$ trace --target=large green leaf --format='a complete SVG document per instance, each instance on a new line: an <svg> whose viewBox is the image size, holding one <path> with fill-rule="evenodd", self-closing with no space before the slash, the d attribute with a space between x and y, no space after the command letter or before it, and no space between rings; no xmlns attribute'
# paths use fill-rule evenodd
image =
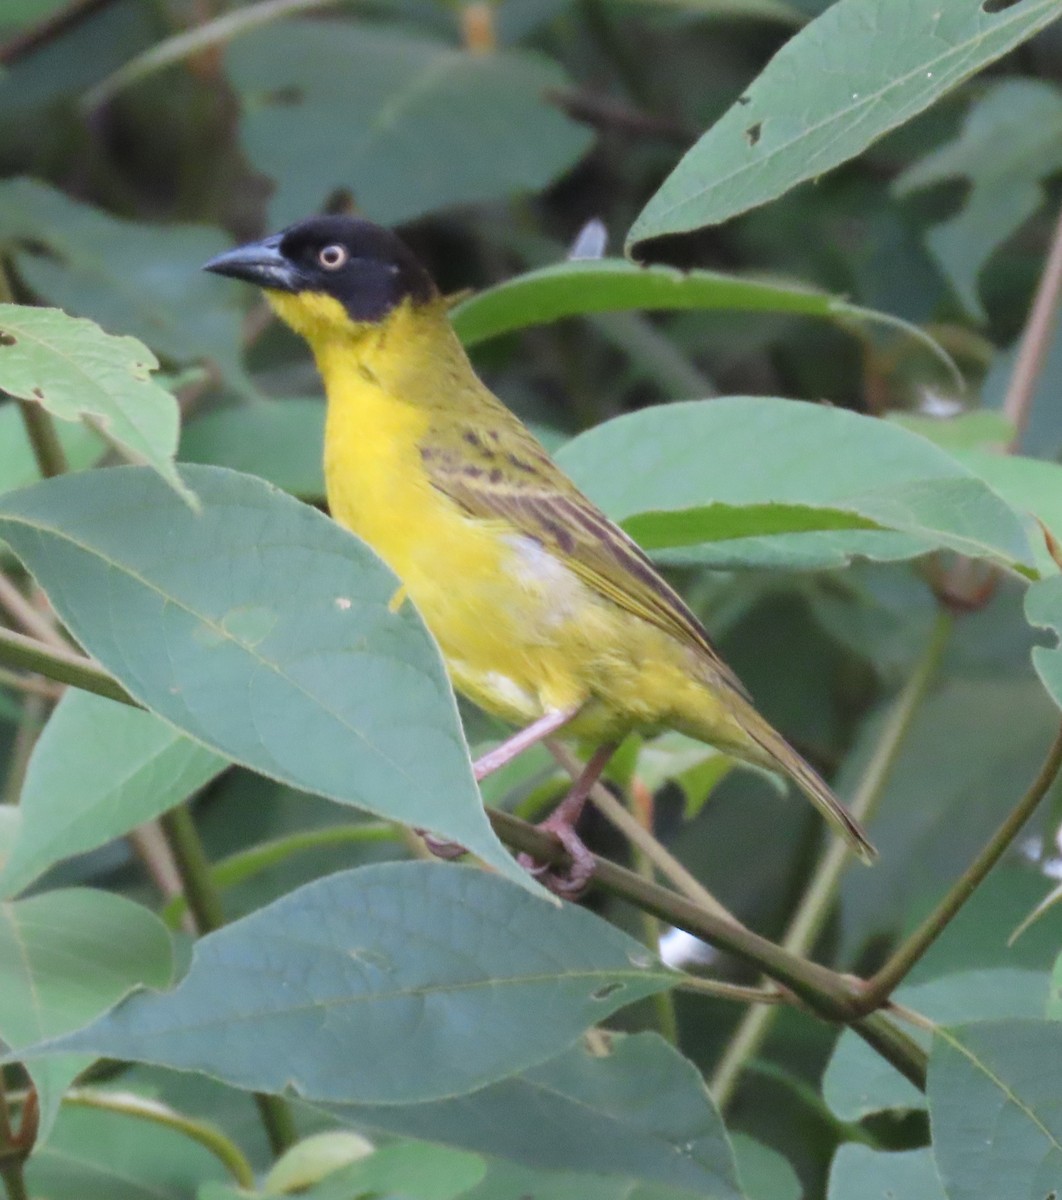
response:
<svg viewBox="0 0 1062 1200"><path fill-rule="evenodd" d="M968 312L978 320L987 319L978 294L978 275L990 257L1044 202L1042 180L1062 167L1062 96L1053 84L1031 79L1002 79L974 101L960 135L912 165L895 181L894 188L899 195L956 177L969 178L971 186L960 211L927 233L927 246L953 285Z"/></svg>
<svg viewBox="0 0 1062 1200"><path fill-rule="evenodd" d="M1062 1094L1057 1083L1062 1075L1062 1026L1051 1021L1009 1020L968 1024L940 1030L934 1038L929 1065L927 1087L934 1156L949 1200L1045 1200L1062 1186Z"/></svg>
<svg viewBox="0 0 1062 1200"><path fill-rule="evenodd" d="M1026 615L1031 624L1049 630L1056 639L1062 638L1062 575L1040 581L1029 588L1025 602ZM1048 693L1057 706L1062 707L1062 645L1057 644L1051 647L1037 646L1032 651L1033 663Z"/></svg>
<svg viewBox="0 0 1062 1200"><path fill-rule="evenodd" d="M441 207L540 189L573 164L590 145L591 135L544 100L546 92L566 86L564 74L554 63L525 51L474 54L447 43L359 23L292 20L266 26L233 42L225 57L231 80L243 97L242 139L250 161L278 184L271 206L271 224L283 225L317 209L337 186L350 188L360 209L373 218L395 223Z"/></svg>
<svg viewBox="0 0 1062 1200"><path fill-rule="evenodd" d="M62 421L84 421L135 462L147 462L182 495L188 496L176 473L173 459L177 448L179 415L176 398L149 377L158 364L151 352L134 338L110 336L91 321L72 318L59 310L0 304L0 388L13 396L40 405Z"/></svg>
<svg viewBox="0 0 1062 1200"><path fill-rule="evenodd" d="M242 297L235 284L199 270L204 262L228 244L220 230L200 225L158 225L126 220L74 200L36 180L21 178L0 182L0 252L6 243L19 273L34 293L56 307L95 320L105 328L136 336L161 357L181 363L207 358L214 360L232 383L252 391L239 360Z"/></svg>
<svg viewBox="0 0 1062 1200"><path fill-rule="evenodd" d="M424 828L461 843L528 887L537 888L496 840L480 804L454 701L439 653L412 606L389 610L398 580L363 543L319 513L250 476L210 467L188 467L181 474L203 502L198 515L144 468L125 468L61 477L0 498L0 533L45 588L64 622L137 700L212 750L282 782Z"/></svg>
<svg viewBox="0 0 1062 1200"><path fill-rule="evenodd" d="M153 914L121 897L104 892L75 889L49 892L13 903L0 903L0 1037L13 1051L78 1028L102 1013L138 984L160 987L168 985L172 970L171 946L167 930ZM90 1060L77 1053L28 1064L40 1100L42 1139L54 1120L62 1092Z"/></svg>
<svg viewBox="0 0 1062 1200"><path fill-rule="evenodd" d="M715 224L776 198L799 182L815 178L859 153L883 134L913 117L954 86L1030 37L1062 13L1060 0L1025 0L997 5L981 0L937 0L933 4L901 3L894 0L839 0L787 42L740 98L688 152L636 220L628 238L628 249L637 256L646 240Z"/></svg>
<svg viewBox="0 0 1062 1200"><path fill-rule="evenodd" d="M654 1033L612 1039L605 1057L580 1045L569 1049L548 1062L468 1095L415 1105L331 1105L328 1110L355 1127L420 1138L486 1153L539 1169L614 1176L681 1189L717 1200L732 1200L740 1194L733 1153L720 1118L695 1067Z"/></svg>
<svg viewBox="0 0 1062 1200"><path fill-rule="evenodd" d="M666 266L641 266L622 259L572 260L529 271L470 297L454 309L452 319L459 336L468 347L510 331L569 317L602 312L696 309L780 313L838 319L867 318L902 325L894 318L861 309L825 292L798 284L698 270L682 271ZM920 337L920 331L903 325Z"/></svg>
<svg viewBox="0 0 1062 1200"><path fill-rule="evenodd" d="M895 425L842 410L774 398L730 397L657 406L611 420L564 445L557 461L610 516L621 521L648 550L696 547L696 559L716 565L836 566L855 555L886 558L914 556L939 546L1031 570L1032 554L1020 519L975 475L933 444Z"/></svg>
<svg viewBox="0 0 1062 1200"><path fill-rule="evenodd" d="M86 693L71 690L61 699L36 744L24 780L19 806L19 833L9 856L0 869L0 896L16 894L54 863L108 842L186 799L228 765L226 761L152 714Z"/></svg>
<svg viewBox="0 0 1062 1200"><path fill-rule="evenodd" d="M555 1055L584 1029L628 1004L673 985L678 976L651 959L640 944L582 908L552 905L487 872L435 863L394 863L341 872L308 885L197 942L191 969L175 991L137 994L87 1029L48 1044L47 1053L85 1052L203 1071L246 1089L295 1093L310 1099L402 1104L468 1092Z"/></svg>
<svg viewBox="0 0 1062 1200"><path fill-rule="evenodd" d="M926 983L901 987L896 994L896 1000L940 1024L1011 1017L1039 1017L1044 1013L1049 981L1047 973L1004 968L989 970L958 972ZM851 1032L846 1030L838 1042L823 1079L823 1098L841 1120L858 1121L872 1113L892 1108L900 1109L924 1106L925 1098ZM919 1030L911 1034L928 1047L929 1037Z"/></svg>
<svg viewBox="0 0 1062 1200"><path fill-rule="evenodd" d="M862 1145L847 1143L840 1147L831 1166L828 1200L942 1200L947 1200L930 1151L926 1148L896 1153L884 1153Z"/></svg>

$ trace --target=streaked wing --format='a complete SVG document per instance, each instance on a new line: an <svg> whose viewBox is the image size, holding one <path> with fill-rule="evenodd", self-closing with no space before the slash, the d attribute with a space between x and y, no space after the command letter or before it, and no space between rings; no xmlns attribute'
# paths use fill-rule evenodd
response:
<svg viewBox="0 0 1062 1200"><path fill-rule="evenodd" d="M702 625L673 589L660 576L637 544L588 500L549 458L545 450L508 410L502 409L489 429L468 426L459 432L434 430L420 453L432 484L476 518L503 520L557 555L589 587L627 611L654 624L707 658L714 673L746 697L746 689L719 655Z"/></svg>

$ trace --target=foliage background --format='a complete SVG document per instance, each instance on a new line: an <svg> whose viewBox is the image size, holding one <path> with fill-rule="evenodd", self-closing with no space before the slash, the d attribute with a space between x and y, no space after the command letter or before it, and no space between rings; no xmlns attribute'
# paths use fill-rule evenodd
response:
<svg viewBox="0 0 1062 1200"><path fill-rule="evenodd" d="M210 0L6 0L0 11L0 301L57 307L145 345L101 343L94 331L5 308L0 330L44 348L26 364L0 361L0 533L31 574L8 554L0 601L7 625L66 655L66 629L159 718L49 683L71 676L4 643L0 722L6 764L0 818L0 1037L14 1049L86 1026L137 983L160 989L187 968L193 935L263 908L300 939L329 934L306 965L281 957L275 986L199 967L199 1008L181 991L176 1025L211 1026L193 1064L166 1048L150 1004L30 1064L43 1118L34 1155L23 1070L6 1069L0 1160L10 1197L229 1197L234 1185L317 1196L747 1197L751 1200L1046 1197L1062 1189L1057 908L1008 941L1060 875L1054 796L905 981L902 1002L945 1029L933 1038L927 1098L854 1037L800 1009L780 1006L756 1029L734 1001L678 990L602 923L545 912L509 883L422 866L308 882L417 853L400 829L323 797L432 826L505 863L479 815L462 742L433 652L408 614L403 635L416 683L389 676L349 719L392 731L413 783L352 751L317 711L343 692L342 672L325 678L304 712L278 693L276 729L258 746L239 727L251 667L215 677L211 646L173 612L210 613L244 649L280 635L255 625L261 604L280 620L290 667L305 628L340 653L322 597L356 594L373 637L393 583L350 538L251 482L194 470L180 484L171 459L255 474L310 505L321 505L322 400L306 350L237 288L197 269L223 247L327 206L398 225L447 291L482 290L542 267L553 273L465 301L455 318L481 373L596 499L634 531L673 574L764 711L848 798L873 792L877 867L845 870L815 899L825 841L818 817L763 778L673 739L629 746L614 779L672 854L750 928L776 940L812 905L799 950L840 971L871 975L939 900L1033 779L1059 722L1058 573L1041 530L1062 526L1062 365L1045 262L1058 241L1062 50L1058 3L882 0L544 0L225 4ZM407 1043L409 1086L385 1057L354 1084L314 1082L316 1105L251 1099L336 1056L307 1024L243 1026L251 998L302 984L350 932L329 924L357 906L367 878L389 894L365 906L371 929L399 898L444 960L471 955L489 980L517 972L503 1026L461 1007L442 1040ZM636 940L662 941L669 962L748 986L758 979L749 962L657 929L632 907L596 891L586 905ZM450 889L483 885L487 912L528 914L527 936L489 961L482 930L442 936ZM484 789L487 800L533 818L561 789L543 758L531 757ZM564 263L569 248L593 218L656 273L616 263ZM332 1035L354 1062L407 1042L408 1029L351 1025ZM631 1004L608 1023L633 1037L578 1036L609 1015L579 991L590 965ZM446 1072L496 1040L506 1047L468 1100ZM607 821L592 813L586 834L597 851L651 872ZM575 944L543 998L525 978L554 937ZM73 474L22 492L48 465L42 399ZM293 551L259 556L262 522L287 522ZM197 526L185 484L211 519L226 505L249 513L242 524ZM236 926L239 955L274 936L279 926ZM501 732L462 708L472 747ZM310 1141L273 1165L292 1122ZM157 610L129 581L156 570ZM947 350L965 378L964 390L917 329ZM728 1139L690 1063L714 1085ZM956 65L940 48L975 24ZM77 1073L102 1056L83 1089L58 1100ZM222 1044L239 1047L246 1071L220 1065ZM1026 324L1038 288L1046 295L1046 321ZM121 456L156 468L108 476Z"/></svg>

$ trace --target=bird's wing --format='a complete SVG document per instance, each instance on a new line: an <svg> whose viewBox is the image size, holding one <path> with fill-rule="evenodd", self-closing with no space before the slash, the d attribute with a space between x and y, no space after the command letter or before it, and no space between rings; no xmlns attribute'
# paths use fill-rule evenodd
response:
<svg viewBox="0 0 1062 1200"><path fill-rule="evenodd" d="M513 415L504 409L487 425L468 425L458 431L434 429L420 449L431 484L476 518L504 522L552 552L588 586L623 609L655 625L704 656L714 675L747 698L747 690L720 656L701 623L659 574L641 548L582 494L551 460L546 451Z"/></svg>

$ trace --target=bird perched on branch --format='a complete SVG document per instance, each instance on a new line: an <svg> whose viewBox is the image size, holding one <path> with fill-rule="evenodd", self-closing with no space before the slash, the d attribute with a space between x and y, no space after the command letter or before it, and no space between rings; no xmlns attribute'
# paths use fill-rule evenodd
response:
<svg viewBox="0 0 1062 1200"><path fill-rule="evenodd" d="M205 264L207 270L257 284L281 319L310 343L328 400L324 456L328 503L334 518L360 536L390 565L440 645L455 687L487 710L521 729L474 765L480 779L538 741L569 734L598 745L566 798L545 824L569 850L573 866L557 888L573 894L586 884L593 861L573 829L583 803L619 742L630 731L675 728L748 762L786 773L865 859L875 853L862 830L820 777L759 713L697 619L633 541L574 486L527 429L479 380L449 322L447 303L415 256L393 233L361 218L326 216L303 220L279 234L229 250Z"/></svg>

